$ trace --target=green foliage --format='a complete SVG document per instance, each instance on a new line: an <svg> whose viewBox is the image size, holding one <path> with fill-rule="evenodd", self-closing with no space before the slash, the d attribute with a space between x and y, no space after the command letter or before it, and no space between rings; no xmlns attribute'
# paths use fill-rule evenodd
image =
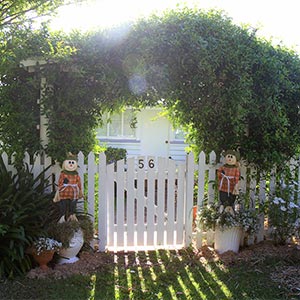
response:
<svg viewBox="0 0 300 300"><path fill-rule="evenodd" d="M276 196L272 198L268 206L268 216L269 226L271 230L271 235L273 239L275 244L281 244L283 245L287 243L288 239L294 235L299 235L300 230L299 213L299 207L297 203L297 198L295 192L298 191L298 186L295 190L296 184L295 182L291 182L287 185L282 183Z"/></svg>
<svg viewBox="0 0 300 300"><path fill-rule="evenodd" d="M103 111L111 111L123 105L123 100L126 94L123 87L126 85L125 77L121 71L122 66L122 62L118 57L118 53L106 32L98 32L92 34L82 35L77 33L65 38L62 47L58 39L53 46L53 51L49 55L53 57L57 63L53 63L46 66L41 70L41 74L47 78L48 87L44 92L42 102L44 108L44 112L48 119L48 129L47 133L49 140L46 150L50 156L61 161L67 151L75 153L82 151L86 154L92 150L96 142L94 129L101 123ZM64 49L74 49L68 53Z"/></svg>
<svg viewBox="0 0 300 300"><path fill-rule="evenodd" d="M43 233L42 229L49 212L48 210L50 201L49 196L44 193L47 186L48 182L43 171L34 179L29 169L26 165L14 175L7 170L1 156L0 158L0 213L1 217L0 236L0 278L5 277L12 277L23 274L31 268L31 262L26 250L32 243L39 236Z"/></svg>
<svg viewBox="0 0 300 300"><path fill-rule="evenodd" d="M219 211L219 206L215 204L206 204L201 207L198 213L197 218L200 227L206 230L210 229L214 231L217 225L221 230L228 228L239 226L246 232L249 234L252 234L258 231L259 227L258 222L258 217L257 213L253 210L254 211L246 210L239 210L234 212L233 214L225 210L222 212Z"/></svg>
<svg viewBox="0 0 300 300"><path fill-rule="evenodd" d="M39 124L40 114L39 108L36 102L39 96L39 84L35 79L32 73L31 74L20 68L17 68L2 77L1 81L4 86L0 90L0 116L0 130L1 142L3 143L2 150L6 151L9 156L16 152L16 162L22 161L25 150L31 155L40 149L39 132L37 126ZM31 100L35 98L35 102Z"/></svg>
<svg viewBox="0 0 300 300"><path fill-rule="evenodd" d="M163 17L154 16L137 24L128 39L127 50L131 49L130 56L136 59L131 71L145 78L148 88L144 94L146 103L152 98L152 104L162 97L164 106L168 109L174 122L184 127L188 133L188 142L194 145L196 152L202 150L209 152L213 150L219 153L223 150L239 148L243 158L264 170L275 164L279 164L294 155L299 149L299 119L295 116L299 114L299 90L300 60L296 54L282 47L275 47L269 42L258 39L252 29L235 25L231 20L221 12L213 11L206 13L189 9L168 11Z"/></svg>
<svg viewBox="0 0 300 300"><path fill-rule="evenodd" d="M76 221L70 221L59 223L55 222L51 222L47 227L47 232L50 237L62 243L62 247L65 248L69 247L70 242L72 238L74 235L74 233L80 229L83 231L83 235L84 241L85 243L89 243L93 238L94 232L93 228L93 224L89 216L83 215L79 215L78 218L78 222Z"/></svg>
<svg viewBox="0 0 300 300"><path fill-rule="evenodd" d="M86 154L92 149L95 143L95 134L93 130L96 126L100 114L97 108L97 104L94 100L93 94L88 92L89 91L87 79L79 73L68 71L58 71L61 67L57 65L48 67L47 83L52 87L47 89L46 95L42 100L44 112L48 119L48 131L47 133L49 140L46 150L49 155L62 163L67 152L77 153L81 151ZM55 76L49 74L52 70Z"/></svg>
<svg viewBox="0 0 300 300"><path fill-rule="evenodd" d="M107 163L109 164L115 162L117 162L119 160L126 159L127 152L126 149L120 148L107 147L105 151L106 159Z"/></svg>
<svg viewBox="0 0 300 300"><path fill-rule="evenodd" d="M0 35L0 41L3 37L3 43L0 43L0 51L1 55L0 66L0 130L1 138L0 147L10 155L15 152L17 163L21 162L25 151L32 154L42 149L39 132L40 118L40 105L38 101L40 98L40 90L41 82L40 71L41 65L37 64L34 68L36 72L29 72L22 67L20 69L20 62L29 57L41 56L41 53L51 55L62 55L60 49L53 50L53 46L51 43L55 44L55 35L50 42L49 37L49 33L45 26L37 31L33 31L29 26L12 31L6 31Z"/></svg>
<svg viewBox="0 0 300 300"><path fill-rule="evenodd" d="M0 29L10 26L19 24L33 19L37 17L42 15L49 14L61 5L67 1L60 0L31 0L27 1L21 0L16 1L8 0L1 1Z"/></svg>
<svg viewBox="0 0 300 300"><path fill-rule="evenodd" d="M16 68L20 60L30 57L40 57L48 62L42 68L36 67L36 78L47 77L48 87L43 94L44 112L48 118L48 133L49 142L46 149L49 155L61 161L66 152L90 152L95 144L95 136L93 131L101 122L103 112L115 110L125 105L137 107L160 105L167 109L173 122L183 127L188 133L188 141L197 154L201 149L207 152L214 150L218 155L222 150L239 148L242 156L245 160L265 170L274 165L282 163L299 151L300 137L300 120L299 116L300 98L300 64L299 55L281 46L275 47L270 42L257 38L256 33L253 29L236 25L224 13L217 11L206 12L185 8L167 11L161 16L154 15L146 19L142 19L131 26L97 31L84 34L75 31L69 35L58 33L49 33L45 28L40 32L16 31L16 39L8 39L6 33L2 32L0 51L10 55L5 55L1 63L12 70L8 84L0 87L0 92L3 96L3 113L0 109L2 132L6 128L20 126L20 133L35 132L33 117L14 123L16 118L7 117L13 112L7 103L13 101L7 89L14 89L18 86L12 82L19 72ZM5 137L4 147L17 150L40 148L32 138L24 140L29 142L12 141ZM36 101L24 86L23 102L27 109L37 110ZM37 87L36 83L19 79L23 84ZM29 89L34 94L36 89ZM18 44L25 45L20 48Z"/></svg>

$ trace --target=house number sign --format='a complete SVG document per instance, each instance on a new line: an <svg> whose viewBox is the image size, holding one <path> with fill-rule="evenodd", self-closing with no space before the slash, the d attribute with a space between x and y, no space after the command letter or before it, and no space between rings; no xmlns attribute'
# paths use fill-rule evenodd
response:
<svg viewBox="0 0 300 300"><path fill-rule="evenodd" d="M151 167L151 169L155 167L154 159L150 158L152 159L148 159L146 162L144 158L140 158L138 161L138 165L139 169L141 169L145 168L145 163L150 169Z"/></svg>

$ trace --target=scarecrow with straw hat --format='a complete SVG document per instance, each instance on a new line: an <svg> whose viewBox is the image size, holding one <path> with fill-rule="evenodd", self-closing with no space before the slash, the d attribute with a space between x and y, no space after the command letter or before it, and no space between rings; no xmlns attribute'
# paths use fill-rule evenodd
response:
<svg viewBox="0 0 300 300"><path fill-rule="evenodd" d="M63 161L62 168L59 179L58 184L58 189L55 197L53 201L55 202L59 202L60 208L60 218L59 222L63 222L69 220L77 220L75 213L76 209L77 200L83 197L81 179L77 171L78 165L77 160L77 156L72 154L73 153L68 153L67 158Z"/></svg>
<svg viewBox="0 0 300 300"><path fill-rule="evenodd" d="M219 193L220 207L219 211L221 214L224 210L234 215L234 205L236 198L239 193L239 187L238 185L240 177L239 161L240 157L239 152L234 150L227 150L224 154L225 160L225 164L220 167L217 172L219 183L218 190L219 188Z"/></svg>

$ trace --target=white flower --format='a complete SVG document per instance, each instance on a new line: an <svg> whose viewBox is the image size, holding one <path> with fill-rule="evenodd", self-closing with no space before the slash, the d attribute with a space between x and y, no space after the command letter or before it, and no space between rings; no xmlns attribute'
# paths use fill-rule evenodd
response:
<svg viewBox="0 0 300 300"><path fill-rule="evenodd" d="M285 189L287 186L283 180L280 181L281 187L283 189Z"/></svg>
<svg viewBox="0 0 300 300"><path fill-rule="evenodd" d="M289 205L290 208L298 208L299 206L294 203L295 202L290 202Z"/></svg>
<svg viewBox="0 0 300 300"><path fill-rule="evenodd" d="M38 255L43 251L46 250L58 250L62 247L62 243L59 242L55 240L50 238L40 237L38 240L33 243L34 246L36 250Z"/></svg>
<svg viewBox="0 0 300 300"><path fill-rule="evenodd" d="M300 219L298 217L295 221L294 225L297 227L299 227L300 223Z"/></svg>
<svg viewBox="0 0 300 300"><path fill-rule="evenodd" d="M286 207L282 206L280 206L280 210L282 211L286 211L288 209Z"/></svg>
<svg viewBox="0 0 300 300"><path fill-rule="evenodd" d="M285 200L279 197L275 197L273 201L274 204L280 204L280 203L284 204L285 202Z"/></svg>

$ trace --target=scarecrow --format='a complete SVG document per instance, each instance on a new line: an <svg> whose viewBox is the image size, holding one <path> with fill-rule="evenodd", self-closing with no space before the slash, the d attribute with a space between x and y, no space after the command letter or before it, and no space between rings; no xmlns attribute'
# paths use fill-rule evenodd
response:
<svg viewBox="0 0 300 300"><path fill-rule="evenodd" d="M225 164L220 167L217 172L218 176L219 184L219 195L220 205L219 212L222 213L223 211L228 212L234 215L234 205L236 198L239 193L239 189L238 184L240 177L239 161L240 157L239 152L233 150L229 150L224 153L225 160Z"/></svg>
<svg viewBox="0 0 300 300"><path fill-rule="evenodd" d="M83 197L82 190L81 179L77 171L78 165L77 160L77 156L73 155L74 154L69 153L67 157L64 161L62 165L62 171L61 171L58 183L58 189L55 197L53 201L55 202L59 202L60 208L60 218L59 222L63 222L69 220L77 220L75 213L76 209L77 200Z"/></svg>

